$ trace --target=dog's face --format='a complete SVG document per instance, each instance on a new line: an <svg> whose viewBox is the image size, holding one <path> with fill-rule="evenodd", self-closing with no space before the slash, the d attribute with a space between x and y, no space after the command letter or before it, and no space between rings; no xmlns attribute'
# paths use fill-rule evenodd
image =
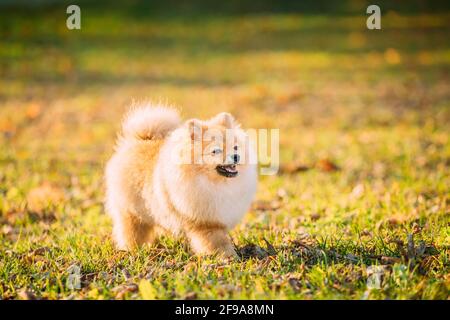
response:
<svg viewBox="0 0 450 320"><path fill-rule="evenodd" d="M221 113L207 121L202 121L195 119L187 121L185 125L190 136L189 140L190 144L191 165L184 166L185 172L189 174L201 174L213 181L222 181L239 177L244 171L249 169L252 149L249 138L234 119L229 113Z"/></svg>

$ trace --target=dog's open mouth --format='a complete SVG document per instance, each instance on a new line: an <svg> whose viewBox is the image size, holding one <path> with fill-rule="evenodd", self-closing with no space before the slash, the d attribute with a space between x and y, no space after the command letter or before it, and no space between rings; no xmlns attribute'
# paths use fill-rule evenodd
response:
<svg viewBox="0 0 450 320"><path fill-rule="evenodd" d="M216 171L221 175L227 177L234 177L238 175L238 172L235 164L232 164L228 165L219 165L216 167Z"/></svg>

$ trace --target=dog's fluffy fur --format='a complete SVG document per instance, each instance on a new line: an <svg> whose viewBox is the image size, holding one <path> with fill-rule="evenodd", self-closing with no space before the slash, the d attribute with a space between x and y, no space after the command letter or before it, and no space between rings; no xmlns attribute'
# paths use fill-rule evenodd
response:
<svg viewBox="0 0 450 320"><path fill-rule="evenodd" d="M234 256L235 252L227 232L238 223L249 207L255 192L257 180L256 165L247 163L239 163L231 166L220 163L200 163L196 160L206 156L218 157L213 151L217 140L206 141L202 135L195 134L196 130L214 129L225 133L229 129L233 134L233 148L229 151L225 146L217 153L224 162L229 154L244 153L247 162L254 156L254 149L246 141L246 135L230 114L222 113L207 121L192 119L182 123L176 110L169 107L148 104L132 109L124 120L122 130L115 152L106 167L106 208L113 221L113 235L119 249L127 250L146 243L152 243L162 229L176 235L184 234L190 241L192 249L198 254L211 254L218 253L227 256ZM179 163L180 156L187 153L194 164ZM201 141L201 151L196 154L191 147L197 141Z"/></svg>

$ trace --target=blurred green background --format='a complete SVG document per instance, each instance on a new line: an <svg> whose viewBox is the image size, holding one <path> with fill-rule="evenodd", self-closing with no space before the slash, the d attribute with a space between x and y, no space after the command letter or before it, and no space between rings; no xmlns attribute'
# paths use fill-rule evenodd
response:
<svg viewBox="0 0 450 320"><path fill-rule="evenodd" d="M66 8L72 1L0 1L0 295L5 298L27 298L33 295L44 298L140 298L143 294L123 287L149 278L152 296L159 298L376 298L449 298L449 209L448 204L450 147L449 143L450 97L450 3L446 1L376 1L382 10L381 30L366 29L366 8L372 1L200 1L76 1L81 8L81 30L66 29ZM112 152L121 117L133 99L164 100L181 108L184 116L206 118L222 111L231 111L246 128L280 128L282 170L278 176L261 178L256 203L244 221L232 234L234 241L250 259L224 266L220 272L192 259L183 245L166 238L162 243L166 253L145 248L132 257L114 251L110 238L111 223L103 212L103 166ZM379 290L366 291L367 267L378 263L393 271ZM73 292L64 287L68 267L74 263L81 266L84 279L82 290ZM131 277L108 282L98 274L116 272L125 269ZM274 257L260 256L267 239L279 253ZM417 248L405 255L408 235L415 236Z"/></svg>
<svg viewBox="0 0 450 320"><path fill-rule="evenodd" d="M222 109L227 109L246 119L246 110L251 110L247 125L256 126L286 127L319 123L342 127L384 123L405 119L422 123L429 121L441 123L446 121L447 110L442 105L448 102L449 30L449 4L445 1L382 1L378 3L382 9L382 30L367 30L366 25L366 1L223 1L212 4L207 1L165 2L147 1L80 1L82 16L82 30L67 30L65 22L67 1L8 1L1 6L0 19L1 40L0 53L0 100L9 117L20 118L27 103L36 104L35 108L45 110L44 118L54 119L53 111L72 115L47 127L39 135L63 136L53 131L60 125L76 127L86 125L85 117L94 117L99 126L85 128L84 134L91 135L92 142L104 146L102 125L109 126L132 98L166 99L185 108L187 114L206 117ZM3 118L0 128L3 132L15 131L20 119L10 121ZM54 143L60 148L68 147L63 140ZM79 134L78 130L68 130L65 134ZM278 112L280 117L267 117Z"/></svg>

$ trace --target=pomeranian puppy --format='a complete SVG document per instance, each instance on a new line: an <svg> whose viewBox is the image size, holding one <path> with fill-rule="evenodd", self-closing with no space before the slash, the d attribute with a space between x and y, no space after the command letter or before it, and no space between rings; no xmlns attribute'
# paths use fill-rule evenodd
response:
<svg viewBox="0 0 450 320"><path fill-rule="evenodd" d="M125 118L114 154L107 164L105 175L106 181L106 209L113 220L113 236L119 249L128 250L146 243L152 243L161 231L168 231L175 235L185 235L196 254L220 254L227 257L236 255L233 244L228 236L228 231L238 223L249 208L255 193L257 184L256 153L248 136L229 113L221 113L206 121L192 119L182 123L178 112L170 107L148 104L133 108Z"/></svg>

